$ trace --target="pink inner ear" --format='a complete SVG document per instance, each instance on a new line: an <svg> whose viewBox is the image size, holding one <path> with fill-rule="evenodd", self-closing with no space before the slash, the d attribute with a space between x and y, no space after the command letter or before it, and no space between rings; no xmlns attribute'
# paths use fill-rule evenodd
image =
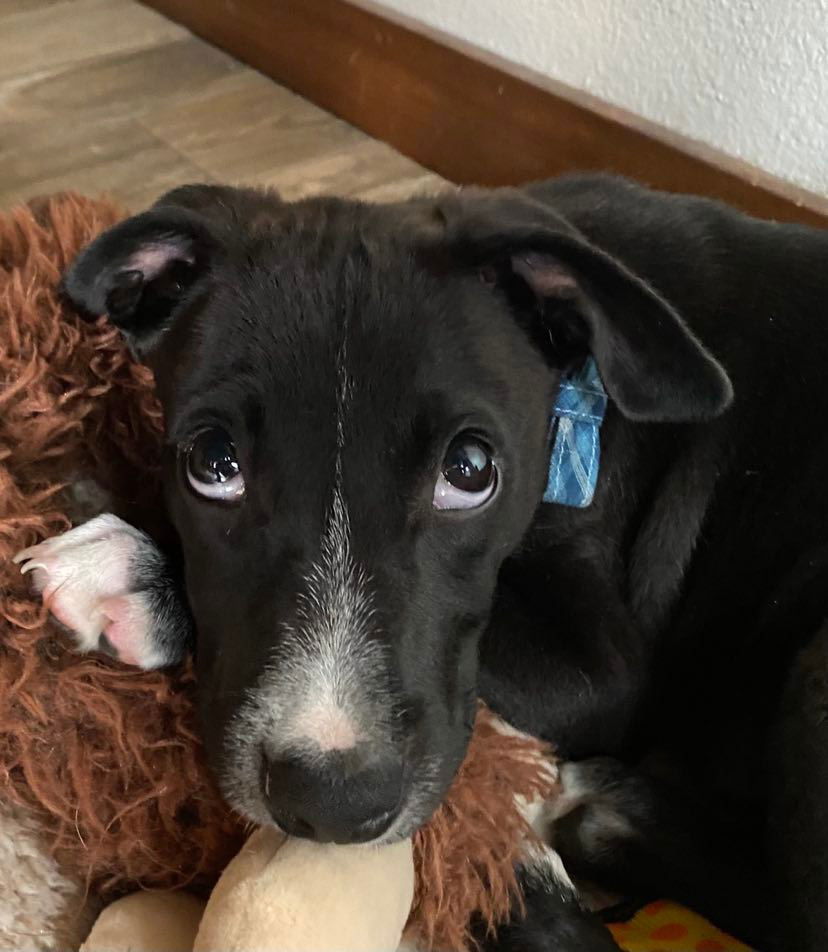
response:
<svg viewBox="0 0 828 952"><path fill-rule="evenodd" d="M522 277L540 297L566 296L572 296L578 287L575 277L554 257L538 253L531 252L512 258L512 264L514 271Z"/></svg>
<svg viewBox="0 0 828 952"><path fill-rule="evenodd" d="M194 263L194 257L185 243L168 242L148 244L132 255L126 264L124 270L140 271L144 276L145 280L151 280L157 276L173 261L184 261L190 264Z"/></svg>

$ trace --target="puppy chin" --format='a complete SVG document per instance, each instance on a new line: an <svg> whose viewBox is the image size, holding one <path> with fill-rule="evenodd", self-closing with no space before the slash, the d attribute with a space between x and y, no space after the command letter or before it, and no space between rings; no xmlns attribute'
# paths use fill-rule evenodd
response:
<svg viewBox="0 0 828 952"><path fill-rule="evenodd" d="M280 831L279 826L275 822L263 798L257 791L256 781L251 781L249 795L239 794L244 785L237 781L230 784L219 783L220 790L231 809L249 823L258 827L271 827Z"/></svg>
<svg viewBox="0 0 828 952"><path fill-rule="evenodd" d="M374 845L383 845L393 843L411 836L429 821L444 799L453 779L455 771L449 771L447 778L444 771L426 768L418 779L412 783L405 798L404 804L397 817L388 830L374 841Z"/></svg>

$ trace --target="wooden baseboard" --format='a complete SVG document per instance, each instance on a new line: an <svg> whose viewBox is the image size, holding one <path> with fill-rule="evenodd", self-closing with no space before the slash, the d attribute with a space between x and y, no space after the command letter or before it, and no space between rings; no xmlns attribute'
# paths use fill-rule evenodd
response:
<svg viewBox="0 0 828 952"><path fill-rule="evenodd" d="M493 185L514 184L576 170L605 170L621 173L662 189L702 194L722 199L759 217L828 226L828 201L595 99L362 1L359 5L343 0L144 0L150 6L188 27L196 34L455 183Z"/></svg>

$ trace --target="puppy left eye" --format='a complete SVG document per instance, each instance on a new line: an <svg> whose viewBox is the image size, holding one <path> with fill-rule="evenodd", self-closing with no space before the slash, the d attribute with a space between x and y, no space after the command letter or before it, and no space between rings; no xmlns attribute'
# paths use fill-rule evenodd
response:
<svg viewBox="0 0 828 952"><path fill-rule="evenodd" d="M185 462L187 478L191 487L200 495L213 500L230 502L238 500L245 492L245 483L237 457L235 447L229 435L221 428L209 428L198 433L186 450Z"/></svg>
<svg viewBox="0 0 828 952"><path fill-rule="evenodd" d="M452 442L445 456L441 473L434 488L433 507L442 510L474 509L480 507L492 497L497 487L498 480L497 471L489 449L479 439L464 433Z"/></svg>

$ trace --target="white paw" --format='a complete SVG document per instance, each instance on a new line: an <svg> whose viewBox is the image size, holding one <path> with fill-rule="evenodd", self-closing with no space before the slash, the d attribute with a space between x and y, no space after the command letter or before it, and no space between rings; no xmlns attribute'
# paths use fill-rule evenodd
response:
<svg viewBox="0 0 828 952"><path fill-rule="evenodd" d="M31 572L35 586L54 617L73 632L80 651L103 650L113 653L124 663L153 668L165 663L165 657L153 646L151 603L147 593L136 589L142 563L151 561L158 550L148 536L111 514L103 514L67 532L21 551L13 559L25 574Z"/></svg>
<svg viewBox="0 0 828 952"><path fill-rule="evenodd" d="M585 803L590 801L595 793L583 779L579 764L575 762L567 762L560 765L559 772L560 791L547 807L546 820L555 821L562 818Z"/></svg>

